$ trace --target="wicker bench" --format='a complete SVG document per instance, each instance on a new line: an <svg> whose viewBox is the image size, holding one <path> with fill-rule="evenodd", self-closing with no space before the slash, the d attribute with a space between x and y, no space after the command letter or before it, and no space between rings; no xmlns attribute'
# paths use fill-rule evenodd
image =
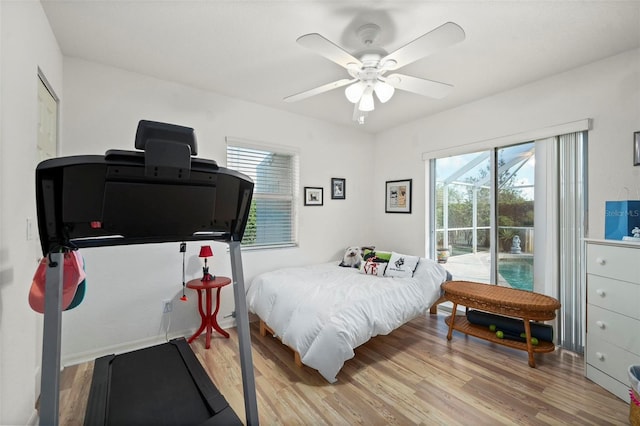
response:
<svg viewBox="0 0 640 426"><path fill-rule="evenodd" d="M555 312L561 306L558 300L552 297L532 292L494 285L465 281L451 281L442 285L445 300L453 302L452 315L445 320L449 327L447 339L451 341L453 329L463 333L513 348L527 351L529 356L528 362L530 367L535 367L534 353L552 352L555 348L554 342L541 341L535 347L531 342L530 321L543 321L555 319ZM465 315L455 315L457 305L460 305L492 313L523 319L526 336L526 342L498 338L495 334L486 327L470 324Z"/></svg>

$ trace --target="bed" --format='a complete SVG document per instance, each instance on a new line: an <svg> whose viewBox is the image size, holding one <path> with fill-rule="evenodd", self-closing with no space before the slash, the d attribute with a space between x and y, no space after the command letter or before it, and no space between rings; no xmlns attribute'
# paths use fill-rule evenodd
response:
<svg viewBox="0 0 640 426"><path fill-rule="evenodd" d="M286 268L261 274L252 280L247 289L247 302L249 310L260 318L262 335L267 331L277 337L294 351L297 361L316 370L330 383L336 382L336 376L346 360L355 357L354 349L377 335L385 335L442 302L440 286L447 279L448 273L443 266L429 259L417 258L417 265L409 277L395 277L370 275L357 268L340 267L338 262Z"/></svg>

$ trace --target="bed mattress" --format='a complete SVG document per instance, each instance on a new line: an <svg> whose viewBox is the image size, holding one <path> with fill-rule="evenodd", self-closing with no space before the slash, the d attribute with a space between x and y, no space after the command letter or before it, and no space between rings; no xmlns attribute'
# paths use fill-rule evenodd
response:
<svg viewBox="0 0 640 426"><path fill-rule="evenodd" d="M249 310L259 316L284 343L299 353L302 363L319 371L326 380L333 383L344 362L354 356L354 349L374 336L387 334L414 318L425 313L440 296L440 284L446 280L447 272L441 265L428 259L421 258L413 276L409 278L381 277L363 274L358 269L341 267L336 263L331 263L282 269L262 274L253 279L247 289L247 301Z"/></svg>

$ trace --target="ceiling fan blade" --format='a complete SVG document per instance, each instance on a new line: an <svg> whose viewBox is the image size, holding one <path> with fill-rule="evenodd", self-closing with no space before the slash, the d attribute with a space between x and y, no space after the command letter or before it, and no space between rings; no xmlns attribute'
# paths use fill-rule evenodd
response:
<svg viewBox="0 0 640 426"><path fill-rule="evenodd" d="M418 78L401 74L393 74L386 77L385 82L398 89L415 93L432 98L439 99L446 97L452 90L453 86L448 84L430 80Z"/></svg>
<svg viewBox="0 0 640 426"><path fill-rule="evenodd" d="M309 90L286 97L284 99L285 102L293 102L301 100L319 94L347 85L353 82L357 81L357 79L341 79Z"/></svg>
<svg viewBox="0 0 640 426"><path fill-rule="evenodd" d="M448 22L419 37L413 41L400 48L380 60L382 64L391 60L395 61L395 65L390 65L386 67L391 70L400 68L420 59L430 55L444 48L452 45L464 40L465 36L464 30L459 26L452 22Z"/></svg>
<svg viewBox="0 0 640 426"><path fill-rule="evenodd" d="M361 61L356 58L332 42L317 33L311 33L300 37L296 40L299 44L311 50L312 50L328 59L345 68L351 63L361 66Z"/></svg>

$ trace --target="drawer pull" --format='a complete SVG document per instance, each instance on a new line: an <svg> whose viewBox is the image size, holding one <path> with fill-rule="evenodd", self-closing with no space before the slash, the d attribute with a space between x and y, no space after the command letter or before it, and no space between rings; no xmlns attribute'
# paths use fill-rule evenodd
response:
<svg viewBox="0 0 640 426"><path fill-rule="evenodd" d="M600 265L604 265L606 262L606 260L602 258L598 257L594 260Z"/></svg>
<svg viewBox="0 0 640 426"><path fill-rule="evenodd" d="M596 321L596 325L601 329L604 329L605 327L605 323L602 321Z"/></svg>
<svg viewBox="0 0 640 426"><path fill-rule="evenodd" d="M596 294L602 297L605 297L606 294L604 290L602 289L597 289L596 292Z"/></svg>
<svg viewBox="0 0 640 426"><path fill-rule="evenodd" d="M605 355L604 354L600 352L596 352L596 354L595 354L597 358L601 361L603 361L605 359Z"/></svg>

